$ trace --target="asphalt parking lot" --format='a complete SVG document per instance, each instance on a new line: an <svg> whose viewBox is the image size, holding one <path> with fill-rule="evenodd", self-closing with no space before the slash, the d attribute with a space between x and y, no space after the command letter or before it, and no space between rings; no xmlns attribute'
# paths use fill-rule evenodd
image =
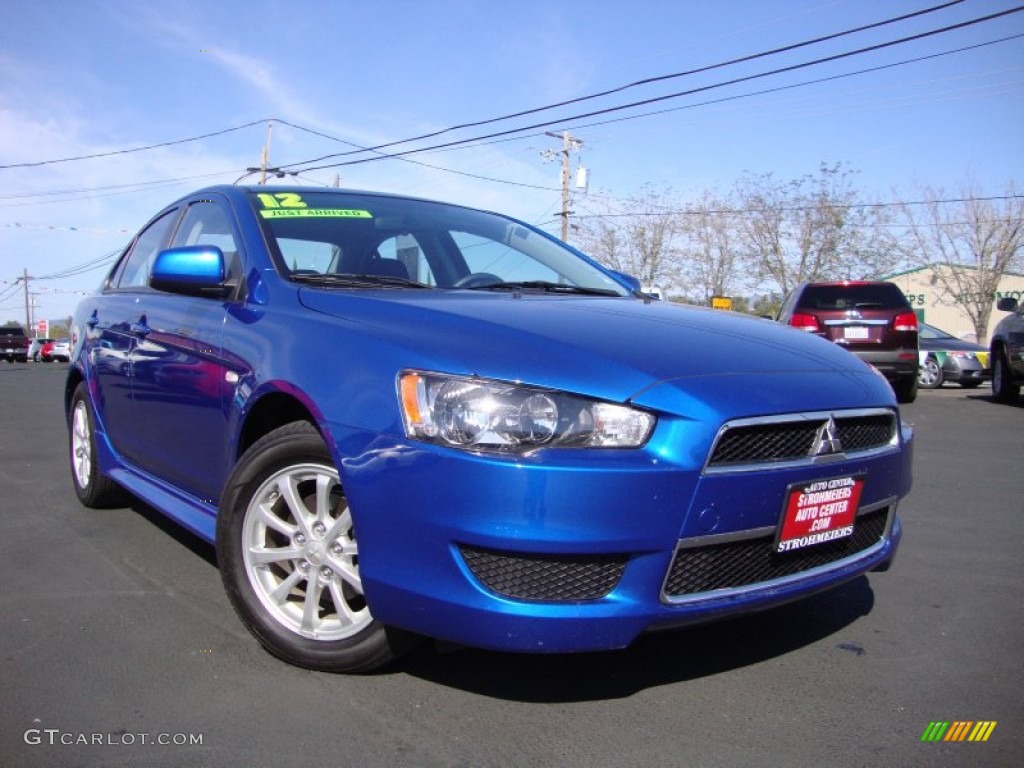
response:
<svg viewBox="0 0 1024 768"><path fill-rule="evenodd" d="M464 649L427 647L382 674L352 677L315 673L290 667L264 653L238 622L222 590L212 549L141 504L100 512L79 507L68 477L61 395L66 365L0 364L0 477L5 488L0 566L0 765L294 766L820 766L1018 766L1024 759L1024 603L1019 594L1024 578L1024 407L992 403L989 388L925 391L902 412L918 431L914 490L899 510L906 528L893 570L857 579L837 590L754 617L644 638L626 651L574 656L519 656ZM987 742L922 742L922 735L933 721L996 721Z"/></svg>

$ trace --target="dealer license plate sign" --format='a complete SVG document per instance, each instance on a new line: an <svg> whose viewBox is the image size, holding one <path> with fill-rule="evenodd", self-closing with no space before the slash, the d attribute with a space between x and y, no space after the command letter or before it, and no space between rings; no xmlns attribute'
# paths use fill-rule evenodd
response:
<svg viewBox="0 0 1024 768"><path fill-rule="evenodd" d="M785 506L776 541L776 552L780 553L796 551L811 546L848 537L853 534L856 515L865 481L865 475L853 475L793 485L788 488Z"/></svg>

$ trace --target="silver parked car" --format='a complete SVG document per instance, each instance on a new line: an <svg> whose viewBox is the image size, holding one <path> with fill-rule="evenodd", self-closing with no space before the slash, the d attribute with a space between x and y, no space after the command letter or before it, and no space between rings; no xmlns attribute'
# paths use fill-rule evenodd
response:
<svg viewBox="0 0 1024 768"><path fill-rule="evenodd" d="M958 338L934 326L924 323L919 323L919 334L920 364L918 377L919 387L927 389L940 388L944 382L954 382L965 388L974 388L991 378L991 371L989 367L989 352L987 348L978 344Z"/></svg>

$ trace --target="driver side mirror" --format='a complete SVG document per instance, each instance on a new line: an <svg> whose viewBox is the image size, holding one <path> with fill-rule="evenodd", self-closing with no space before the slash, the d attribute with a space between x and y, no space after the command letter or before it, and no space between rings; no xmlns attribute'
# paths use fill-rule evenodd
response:
<svg viewBox="0 0 1024 768"><path fill-rule="evenodd" d="M231 291L232 285L226 281L226 267L225 256L219 247L206 245L194 245L167 249L158 253L152 268L149 279L149 286L157 290L191 296L224 297Z"/></svg>

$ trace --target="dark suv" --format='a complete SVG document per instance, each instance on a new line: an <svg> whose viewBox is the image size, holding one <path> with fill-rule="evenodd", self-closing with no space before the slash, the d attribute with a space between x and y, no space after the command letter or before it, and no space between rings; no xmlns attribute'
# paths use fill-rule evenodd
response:
<svg viewBox="0 0 1024 768"><path fill-rule="evenodd" d="M29 341L21 325L6 325L0 327L0 359L5 359L9 362L27 362Z"/></svg>
<svg viewBox="0 0 1024 768"><path fill-rule="evenodd" d="M997 302L997 310L1012 313L1001 320L995 328L990 343L991 364L993 371L992 385L994 398L998 401L1012 404L1018 400L1021 385L1024 384L1024 306L1015 297L1004 297Z"/></svg>
<svg viewBox="0 0 1024 768"><path fill-rule="evenodd" d="M889 381L900 403L912 403L917 395L919 357L918 320L903 292L893 283L882 281L844 281L800 284L786 299L777 319L792 326L821 336L842 346L879 370Z"/></svg>

